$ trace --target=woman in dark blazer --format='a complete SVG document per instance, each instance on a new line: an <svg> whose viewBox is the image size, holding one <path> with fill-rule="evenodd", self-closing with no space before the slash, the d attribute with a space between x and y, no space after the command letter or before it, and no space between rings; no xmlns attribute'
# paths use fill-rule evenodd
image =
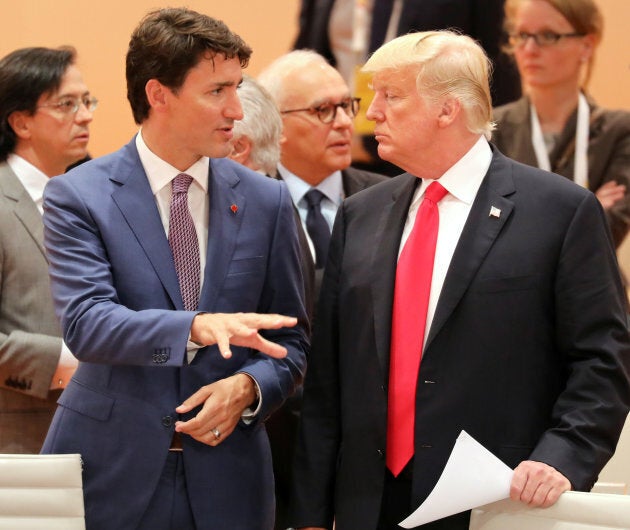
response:
<svg viewBox="0 0 630 530"><path fill-rule="evenodd" d="M510 45L520 73L526 95L518 101L496 108L493 115L498 127L493 135L493 141L504 154L521 162L553 171L579 183L594 192L605 210L616 247L625 239L630 223L630 111L603 109L584 93L591 72L596 48L601 39L603 25L602 14L592 0L507 0L505 7L507 29L510 36Z"/></svg>

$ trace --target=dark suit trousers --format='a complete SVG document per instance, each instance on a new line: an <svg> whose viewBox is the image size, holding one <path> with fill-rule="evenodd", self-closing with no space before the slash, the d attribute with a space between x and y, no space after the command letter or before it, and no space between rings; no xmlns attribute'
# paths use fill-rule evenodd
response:
<svg viewBox="0 0 630 530"><path fill-rule="evenodd" d="M377 530L401 530L398 524L412 513L418 507L411 504L411 489L412 481L408 465L397 479L390 472L386 471L384 491L379 522ZM424 530L469 530L470 512L466 511L416 528Z"/></svg>
<svg viewBox="0 0 630 530"><path fill-rule="evenodd" d="M188 497L183 461L183 453L179 451L170 451L157 487L137 530L195 530L196 528Z"/></svg>

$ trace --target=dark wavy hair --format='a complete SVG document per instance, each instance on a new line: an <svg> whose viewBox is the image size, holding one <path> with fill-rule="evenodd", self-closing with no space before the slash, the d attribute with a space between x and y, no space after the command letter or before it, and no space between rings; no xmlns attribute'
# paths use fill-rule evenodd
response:
<svg viewBox="0 0 630 530"><path fill-rule="evenodd" d="M8 121L10 115L16 111L24 111L32 115L37 111L37 103L41 96L58 90L68 67L75 63L76 51L73 47L65 46L55 49L40 47L32 47L19 49L10 53L0 60L0 161L4 161L14 150L17 140L16 135Z"/></svg>
<svg viewBox="0 0 630 530"><path fill-rule="evenodd" d="M150 12L144 17L132 34L126 59L127 96L131 106L135 122L140 125L149 115L150 107L145 90L148 80L155 79L172 90L176 90L182 86L190 69L196 66L203 56L209 53L212 58L218 54L228 59L238 57L242 68L248 65L252 50L239 36L235 34L221 21L185 8L166 8Z"/></svg>

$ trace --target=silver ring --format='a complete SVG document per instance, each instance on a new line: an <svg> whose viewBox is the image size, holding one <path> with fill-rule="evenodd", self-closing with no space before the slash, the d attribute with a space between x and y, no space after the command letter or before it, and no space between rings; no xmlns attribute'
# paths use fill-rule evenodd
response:
<svg viewBox="0 0 630 530"><path fill-rule="evenodd" d="M221 435L221 432L216 428L215 427L212 431L216 439L220 439Z"/></svg>

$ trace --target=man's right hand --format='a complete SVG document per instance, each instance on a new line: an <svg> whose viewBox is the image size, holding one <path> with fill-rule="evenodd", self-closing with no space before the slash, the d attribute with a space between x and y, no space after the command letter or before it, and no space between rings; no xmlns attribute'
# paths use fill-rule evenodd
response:
<svg viewBox="0 0 630 530"><path fill-rule="evenodd" d="M276 314L240 313L202 313L195 316L191 326L191 340L201 346L207 346L217 344L220 351L224 358L231 358L230 345L248 347L259 351L275 358L284 358L287 354L287 350L282 346L265 339L257 332L262 329L277 329L285 327L294 327L297 323L297 318Z"/></svg>

